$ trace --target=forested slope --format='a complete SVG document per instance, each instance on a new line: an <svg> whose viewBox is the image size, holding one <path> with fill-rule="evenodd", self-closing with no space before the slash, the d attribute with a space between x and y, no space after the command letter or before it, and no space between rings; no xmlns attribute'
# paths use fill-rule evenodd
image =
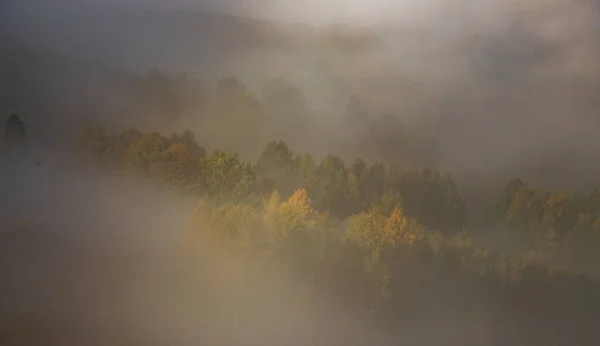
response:
<svg viewBox="0 0 600 346"><path fill-rule="evenodd" d="M114 135L92 126L83 135L84 146L100 166L119 172L145 177L164 187L170 186L185 193L198 194L200 201L187 230L188 243L200 262L220 269L214 279L228 287L223 293L232 304L211 322L215 331L228 323L232 343L301 340L307 344L385 344L402 342L417 345L594 345L600 337L595 327L600 301L600 287L592 274L597 273L598 237L595 231L594 193L588 197L538 192L518 180L509 183L497 206L488 216L489 230L464 230L466 207L451 177L426 169L404 169L396 165L368 164L360 158L348 165L333 154L318 160L307 154L296 156L284 142L271 141L255 164L241 161L237 155L216 150L208 154L189 132L167 136L133 130ZM318 328L324 312L314 301L315 295L344 311L344 317ZM496 248L483 248L470 237L484 232ZM261 287L257 277L268 278L269 288Z"/></svg>

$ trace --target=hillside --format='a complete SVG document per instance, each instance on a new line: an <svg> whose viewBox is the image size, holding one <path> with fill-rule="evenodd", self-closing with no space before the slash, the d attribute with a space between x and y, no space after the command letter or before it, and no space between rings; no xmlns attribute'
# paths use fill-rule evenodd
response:
<svg viewBox="0 0 600 346"><path fill-rule="evenodd" d="M202 11L189 1L129 0L22 0L0 7L0 126L13 111L25 122L30 145L22 158L0 154L0 345L29 346L61 345L292 346L454 346L594 346L600 344L600 180L599 108L600 58L598 4L590 0L517 1L345 2L348 13L377 15L377 5L390 5L379 24L356 21L315 25L249 17L248 7L265 14L277 6L270 0L241 5L225 0L233 13ZM281 2L281 6L322 12L335 11L337 5L308 0L304 3Z"/></svg>
<svg viewBox="0 0 600 346"><path fill-rule="evenodd" d="M39 7L36 11L15 5L15 16L1 23L8 33L29 45L47 47L64 55L142 74L155 67L171 76L184 71L191 80L197 79L205 88L213 90L222 78L232 76L238 79L261 104L261 109L279 109L267 119L269 137L295 141L294 147L311 146L305 150L335 151L345 156L364 155L377 160L410 162L452 170L460 181L500 182L514 175L524 176L554 187L590 188L597 174L598 145L594 128L598 125L596 95L600 87L600 72L595 62L600 56L595 3L585 0L564 4L534 2L527 6L513 2L477 6L469 2L461 2L464 11L454 11L442 6L437 11L427 10L412 19L389 20L378 26L353 23L330 25L313 25L264 20L171 7L153 8L105 6L93 1L95 6L70 6L68 11L51 10L53 6ZM219 112L207 114L196 104L189 107L176 125L163 125L181 129L187 127L198 133L209 146L225 146L234 151L257 155L265 140L244 140L234 122L222 122ZM119 118L136 114L153 114L144 126L153 127L161 107L147 106L141 110L129 104L129 91L122 91L121 76L101 78L97 75L98 92L88 85L81 88L84 97L71 104L94 104L58 114L93 113L97 105ZM273 80L283 80L297 89L304 100L306 112L299 112L288 105L275 107L265 104L265 88ZM56 90L57 97L44 91L43 96L54 100L77 94L67 87L57 88L48 85L64 85L60 78L72 74L64 70L38 85L43 90ZM359 100L361 121L347 120L353 100ZM551 27L554 22L566 23L559 33ZM567 160L570 164L558 169L556 164ZM408 141L412 152L400 150ZM225 140L226 134L236 138L235 142Z"/></svg>

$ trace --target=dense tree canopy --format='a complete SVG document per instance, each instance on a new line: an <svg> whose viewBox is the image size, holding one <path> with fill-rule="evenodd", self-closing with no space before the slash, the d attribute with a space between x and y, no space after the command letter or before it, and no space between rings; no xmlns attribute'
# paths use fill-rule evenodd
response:
<svg viewBox="0 0 600 346"><path fill-rule="evenodd" d="M402 169L381 163L368 164L359 158L352 165L348 165L338 156L331 154L324 157L318 164L310 154L296 155L283 141L273 141L267 144L256 164L241 161L237 155L217 150L209 155L194 141L194 135L189 132L164 136L154 132L142 133L136 130L128 130L119 135L109 135L103 128L89 127L84 134L84 146L100 161L116 163L116 167L136 170L150 177L162 177L164 181L172 183L182 188L193 186L200 192L205 193L214 198L220 198L228 194L237 198L245 198L256 192L267 195L274 188L284 196L290 196L296 189L305 188L310 194L315 208L320 211L326 211L339 220L376 206L387 216L396 207L402 206L408 216L418 218L424 226L449 234L458 233L465 223L465 206L451 177L430 170Z"/></svg>

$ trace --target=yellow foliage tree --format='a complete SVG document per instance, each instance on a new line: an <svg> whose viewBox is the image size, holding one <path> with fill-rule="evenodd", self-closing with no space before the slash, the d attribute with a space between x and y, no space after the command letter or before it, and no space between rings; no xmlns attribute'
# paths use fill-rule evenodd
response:
<svg viewBox="0 0 600 346"><path fill-rule="evenodd" d="M386 221L383 231L384 241L391 245L391 246L396 247L407 245L411 245L416 239L416 235L412 234L408 231L408 221L407 217L403 215L402 211L398 207L392 211L390 217Z"/></svg>
<svg viewBox="0 0 600 346"><path fill-rule="evenodd" d="M269 246L270 265L281 284L284 280L284 274L289 272L291 266L291 262L300 258L308 256L311 236L315 224L314 213L306 189L298 189L294 193L288 200L280 202L278 191L273 192L266 204L263 214L263 219L267 242ZM285 290L281 288L276 292L276 311L279 312L281 308L281 295Z"/></svg>

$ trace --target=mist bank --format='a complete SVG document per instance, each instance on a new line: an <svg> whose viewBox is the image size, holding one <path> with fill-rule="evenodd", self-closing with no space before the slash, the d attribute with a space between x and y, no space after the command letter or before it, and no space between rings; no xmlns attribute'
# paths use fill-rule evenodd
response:
<svg viewBox="0 0 600 346"><path fill-rule="evenodd" d="M325 291L292 296L303 300L296 303L287 302L287 310L277 314L277 329L272 328L274 315L261 301L245 301L243 325L233 332L232 306L236 303L231 289L236 283L236 257L220 250L216 243L204 243L210 250L200 252L190 251L194 244L185 233L198 202L197 196L187 197L169 190L157 188L151 181L101 170L75 148L67 153L32 146L22 165L2 166L0 185L2 196L0 227L0 267L3 273L0 303L0 339L3 345L55 345L64 343L94 345L159 344L194 345L198 343L248 345L257 343L278 344L285 341L302 345L312 341L328 343L339 338L335 332L356 317L343 315L346 310ZM245 281L244 288L266 297L274 295L281 286L299 287L298 277L291 276L283 280L260 269ZM43 165L31 170L26 164L32 157L43 157ZM311 335L302 334L302 327L310 324L320 325ZM315 315L298 315L310 306ZM365 330L364 338L378 338Z"/></svg>
<svg viewBox="0 0 600 346"><path fill-rule="evenodd" d="M1 248L0 263L3 274L2 296L0 306L2 344L54 345L66 343L94 345L155 342L169 338L170 342L179 342L171 323L173 319L182 320L183 306L190 308L197 300L185 290L195 286L202 293L201 285L183 259L181 230L186 228L186 220L197 202L171 193L157 191L149 184L135 180L127 180L99 172L74 150L64 153L33 147L28 158L42 158L43 165L33 169L26 164L7 167L4 161L0 175L2 196L0 227ZM168 310L170 303L178 308L179 312Z"/></svg>
<svg viewBox="0 0 600 346"><path fill-rule="evenodd" d="M412 214L423 198L458 206L462 196L470 206L483 208L486 192L518 175L539 185L585 187L598 184L597 100L593 98L599 88L596 3L581 0L567 3L513 2L464 2L452 8L431 6L376 27L356 18L339 25L305 25L184 11L177 7L129 1L126 9L95 1L63 2L22 1L2 4L0 27L10 43L2 43L1 113L18 112L24 121L34 148L28 159L43 161L41 167L1 171L0 267L5 274L0 296L1 335L15 343L80 344L166 343L181 345L216 342L276 344L293 339L299 344L386 344L400 340L418 345L445 342L545 345L556 340L597 345L597 282L586 276L559 272L538 263L538 257L573 256L575 264L590 270L589 259L597 255L595 193L586 197L540 192L521 182L507 187L499 227L510 248L516 235L533 241L533 258L509 262L459 236L436 242L396 244L381 236L387 222L405 220L370 211L350 216L342 222L311 228L316 217L298 218L316 234L330 234L324 257L315 256L305 239L281 243L300 252L303 262L283 278L269 267L251 273L241 285L237 277L255 268L253 260L266 255L275 265L291 259L294 252L238 236L249 229L267 238L262 200L197 207L197 200L159 189L151 183L106 174L73 151L84 124L100 124L119 131L130 126L167 133L188 128L196 133L199 144L256 159L269 141L282 138L295 150L321 158L332 152L345 158L365 156L369 165L353 162L352 169L364 173L363 192L382 186L380 161L399 163L402 168L427 166L452 172L456 182L425 170L408 177L415 182L403 186L414 197L403 200ZM338 156L324 159L323 180L311 193L322 212L354 212L346 195L354 182ZM231 231L214 249L186 257L184 233L193 211L205 211L204 218L191 227L193 235ZM153 140L161 137L151 134L136 143L131 162L138 164L149 158L165 158L177 174L186 156L176 149L154 157ZM285 199L271 203L278 222L291 210L304 214L307 199ZM217 172L225 161L248 179L245 162L225 153L215 153L210 161ZM237 176L213 174L212 192L227 192ZM94 153L122 154L102 138L93 145ZM249 256L226 255L226 248L254 244ZM442 213L424 208L419 222L432 224ZM420 233L418 223L413 229L395 228L409 240ZM315 281L297 273L299 268L321 275ZM370 266L381 248L382 266ZM363 246L362 239L378 239L375 247ZM310 169L309 155L295 161ZM382 205L398 196L378 196ZM369 16L386 6L379 0ZM318 290L304 289L307 282L317 283ZM426 195L423 185L437 187ZM275 234L289 228L273 227Z"/></svg>
<svg viewBox="0 0 600 346"><path fill-rule="evenodd" d="M35 6L35 2L9 4L4 26L8 35L88 60L116 66L139 74L154 66L171 76L183 71L211 90L223 77L234 76L260 100L269 81L282 79L299 90L309 112L299 112L290 105L279 106L268 119L269 135L256 135L256 141L237 140L242 130L216 112L201 117L207 111L192 107L174 123L161 122L160 127L189 128L202 136L208 143L255 155L270 138L283 138L297 148L312 145L311 153L319 148L344 154L365 156L451 170L462 180L501 181L518 174L554 187L564 186L586 188L594 183L598 148L595 134L599 104L593 96L600 87L597 63L599 57L597 3L582 0L568 3L557 1L524 5L513 2L463 2L449 6L407 4L392 6L382 0L369 8L357 1L352 7L390 16L376 25L359 17L325 24L290 23L281 20L248 18L254 4L228 8L238 15L195 12L191 3L158 6L149 2L132 2L119 6L91 1L61 6ZM72 96L52 119L62 119L66 114L95 112L106 121L116 122L132 112L144 115L166 112L156 107L123 107L131 99L111 76L110 82L91 81L88 88L57 89L70 75L66 72L44 81L31 81L44 94L53 89ZM352 122L346 118L355 99L360 100L359 112L367 121ZM403 141L389 138L408 136L416 153L407 159L406 150L397 150ZM372 119L380 119L384 114L403 126L366 125ZM313 9L333 13L335 7L322 5ZM266 13L273 6L256 3L255 10L262 8ZM69 112L67 104L87 104ZM388 128L386 136L373 127ZM252 113L250 109L239 108L238 113ZM236 143L222 140L227 137L236 138ZM308 124L299 132L299 121ZM564 24L557 30L552 25L557 22ZM25 109L25 100L16 107ZM294 8L284 2L279 7ZM149 126L160 126L149 120Z"/></svg>
<svg viewBox="0 0 600 346"><path fill-rule="evenodd" d="M524 238L511 244L525 245L532 231L537 241L530 256L513 259L480 247L465 233L456 234L451 224L439 224L441 233L424 226L449 215L431 201L456 205L456 196L451 179L429 171L399 171L392 166L370 165L357 161L348 167L333 154L311 169L310 154L294 158L283 143L272 142L255 165L246 165L234 155L218 152L205 156L189 134L169 136L131 131L114 136L93 127L87 134L87 157L73 151L68 155L33 147L30 156L43 155L47 162L36 170L23 170L10 177L1 176L2 185L16 188L8 195L11 209L2 209L0 265L6 275L0 300L3 344L155 344L196 345L200 343L235 345L387 345L401 342L419 346L446 342L454 344L543 345L556 341L597 345L596 325L598 309L589 309L599 303L597 279L551 267L552 259L563 254L561 240L530 230L528 217L540 214L530 205L543 206L542 230L552 233L564 224L564 194L550 195L547 201L520 181L508 188L504 213L519 215L510 229ZM580 228L599 214L594 203L585 206L593 212L576 226L572 240L595 235ZM264 191L248 188L257 181L256 173L273 178L281 194L268 185ZM179 184L201 185L203 194L193 196L175 193ZM400 182L402 196L379 194L383 188ZM308 190L286 184L298 180L308 182ZM170 189L163 189L153 183L162 179ZM355 210L349 202L356 202L366 210ZM534 196L532 204L522 196ZM359 193L352 193L352 183Z"/></svg>
<svg viewBox="0 0 600 346"><path fill-rule="evenodd" d="M2 195L11 208L3 208L0 229L0 264L5 280L0 290L0 315L3 321L0 337L4 345L35 344L163 344L292 345L387 345L399 342L417 345L450 343L544 345L557 340L585 345L597 345L596 325L598 309L598 282L589 277L547 267L535 257L512 261L475 245L465 234L444 236L424 231L420 221L406 216L401 208L368 210L338 221L328 215L340 211L340 203L350 182L341 173L361 172L359 202L371 202L373 194L392 170L357 162L347 171L336 157L328 157L317 171L321 182L308 190L292 191L279 179L281 194L274 192L262 198L244 198L244 185L235 179L248 177L233 155L215 153L200 166L181 170L181 163L193 163L196 156L158 154L152 150L183 149L200 156L188 135L165 137L147 132L134 138L132 132L116 136L89 136L87 157L74 148L67 154L33 146L27 158L44 156L44 165L9 176L1 170L0 188L13 187L12 193ZM154 178L180 180L182 172L190 179L205 178L209 194L188 196L151 184ZM256 165L262 173L278 178L282 167L290 169L289 150L275 142ZM411 198L434 197L439 193L425 195L420 187L440 178L449 184L438 191L452 190L451 180L425 171L409 173L408 191L420 191ZM97 160L125 164L132 174L102 169ZM439 218L435 205L419 219ZM126 142L126 159L111 159ZM161 169L160 160L166 160L169 174L157 174ZM298 166L311 172L308 156L301 157L307 164ZM406 210L411 212L410 198L404 199ZM105 139L124 143L106 146ZM171 145L158 145L164 141L175 141ZM310 174L299 175L313 182ZM561 216L560 209L547 209Z"/></svg>

